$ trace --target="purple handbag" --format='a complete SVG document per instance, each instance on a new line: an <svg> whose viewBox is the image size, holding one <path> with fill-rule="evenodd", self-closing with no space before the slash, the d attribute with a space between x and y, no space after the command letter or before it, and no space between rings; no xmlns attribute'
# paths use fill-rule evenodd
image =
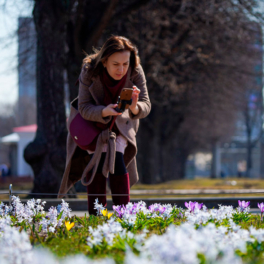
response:
<svg viewBox="0 0 264 264"><path fill-rule="evenodd" d="M94 151L96 146L96 142L98 136L102 131L103 130L96 126L96 122L93 122L85 119L83 119L79 112L74 118L71 123L69 127L69 130L70 134L75 142L81 149Z"/></svg>

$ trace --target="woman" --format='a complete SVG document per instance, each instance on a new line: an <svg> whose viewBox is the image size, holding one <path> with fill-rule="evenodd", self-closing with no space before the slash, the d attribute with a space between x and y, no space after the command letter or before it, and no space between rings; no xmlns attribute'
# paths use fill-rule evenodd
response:
<svg viewBox="0 0 264 264"><path fill-rule="evenodd" d="M145 76L139 60L137 48L126 37L116 36L111 36L104 44L101 50L92 55L88 55L83 61L83 65L79 80L79 96L71 104L71 112L68 121L68 127L75 115L79 112L83 118L97 123L97 125L103 129L108 129L113 118L117 117L113 129L116 135L116 147L114 172L109 174L109 181L112 194L127 194L124 196L112 196L114 205L126 205L129 201L129 193L130 187L138 181L138 175L136 163L137 144L136 143L136 135L139 125L139 119L146 117L149 113L151 109L151 105L148 94ZM80 149L74 142L68 133L67 146L67 155L66 166L59 193L66 193L81 177L94 154L95 149L89 149L87 152ZM87 186L88 198L88 206L89 214L96 214L94 207L94 203L96 198L105 206L106 204L106 178L108 175L103 175L103 167L108 149L108 144L104 144L102 148L102 153L96 173L91 184ZM118 96L123 88L133 88L132 102L128 109L122 113L118 113L115 109ZM96 197L92 194L103 194L105 195ZM87 180L89 180L91 172L87 173Z"/></svg>

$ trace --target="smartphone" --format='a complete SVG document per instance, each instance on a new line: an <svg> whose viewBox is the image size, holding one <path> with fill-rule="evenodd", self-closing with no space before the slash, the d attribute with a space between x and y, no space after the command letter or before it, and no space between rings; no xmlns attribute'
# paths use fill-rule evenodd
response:
<svg viewBox="0 0 264 264"><path fill-rule="evenodd" d="M120 99L118 104L118 108L121 109L122 101L122 100L129 101L131 100L133 91L133 88L123 88L120 94ZM129 108L129 104L126 104L125 107L125 109L128 109Z"/></svg>

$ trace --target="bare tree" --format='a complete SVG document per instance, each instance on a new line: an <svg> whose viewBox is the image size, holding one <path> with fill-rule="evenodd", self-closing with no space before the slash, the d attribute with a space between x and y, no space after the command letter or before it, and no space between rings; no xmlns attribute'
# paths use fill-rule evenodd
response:
<svg viewBox="0 0 264 264"><path fill-rule="evenodd" d="M64 103L64 87L63 74L65 58L66 26L69 11L72 7L72 2L57 1L53 2L40 0L36 0L33 13L37 35L37 125L38 127L35 139L26 148L24 154L25 159L31 166L34 172L34 186L32 192L39 193L56 193L58 190L65 163L65 150L67 132L66 127L66 120Z"/></svg>
<svg viewBox="0 0 264 264"><path fill-rule="evenodd" d="M140 49L143 66L147 76L148 86L153 107L149 118L142 120L143 129L139 130L139 166L143 181L149 183L184 177L185 163L187 156L199 149L211 149L212 144L231 135L235 129L237 114L239 110L236 101L241 100L241 94L245 94L247 89L246 81L254 72L255 56L249 46L252 42L252 26L251 17L260 18L260 14L254 11L258 1L243 1L235 2L230 0L220 1L153 1L139 10L131 13L125 21L115 21L109 31L119 34L125 34L137 43ZM137 28L141 28L140 33Z"/></svg>

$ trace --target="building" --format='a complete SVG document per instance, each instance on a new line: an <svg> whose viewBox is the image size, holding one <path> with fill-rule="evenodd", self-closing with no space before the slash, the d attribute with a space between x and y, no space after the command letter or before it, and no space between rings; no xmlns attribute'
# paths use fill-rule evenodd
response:
<svg viewBox="0 0 264 264"><path fill-rule="evenodd" d="M18 40L18 99L18 125L22 126L36 123L36 56L37 48L36 33L33 18L27 17L19 17Z"/></svg>
<svg viewBox="0 0 264 264"><path fill-rule="evenodd" d="M9 147L9 157L10 163L11 175L18 176L32 176L33 178L33 172L30 166L24 159L24 155L23 155L25 147L34 139L36 133L37 127L35 124L33 125L18 127L13 128L13 133L4 137L0 138L0 143L4 145L8 145Z"/></svg>

